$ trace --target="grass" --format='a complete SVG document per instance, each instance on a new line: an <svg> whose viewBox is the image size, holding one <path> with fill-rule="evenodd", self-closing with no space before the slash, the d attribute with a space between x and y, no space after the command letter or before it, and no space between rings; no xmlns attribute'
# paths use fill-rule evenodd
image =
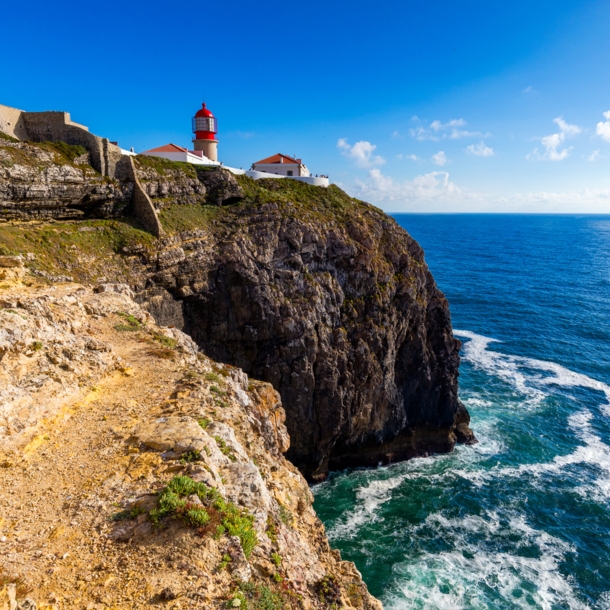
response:
<svg viewBox="0 0 610 610"><path fill-rule="evenodd" d="M278 567L280 566L282 562L282 558L277 552L273 552L271 555L271 561Z"/></svg>
<svg viewBox="0 0 610 610"><path fill-rule="evenodd" d="M258 541L254 525L254 517L231 502L225 501L217 490L195 481L187 476L182 475L173 478L159 496L156 508L151 511L149 516L154 525L159 525L164 518L172 517L180 519L188 525L193 527L202 528L210 522L210 511L215 511L219 516L222 529L220 535L227 533L232 536L238 536L246 558L249 558ZM200 506L188 501L188 496L196 495L204 506ZM218 525L215 531L218 533Z"/></svg>
<svg viewBox="0 0 610 610"><path fill-rule="evenodd" d="M133 283L131 279L136 273L130 260L121 254L121 250L138 246L147 251L155 242L155 237L140 229L136 219L126 218L122 220L58 221L41 224L35 223L23 223L12 225L0 223L0 249L3 254L12 255L31 252L35 255L35 260L27 265L31 268L55 275L72 275L76 281L83 283L95 283L100 276L107 276L112 281L127 283ZM91 228L95 231L79 231L80 228Z"/></svg>
<svg viewBox="0 0 610 610"><path fill-rule="evenodd" d="M66 163L70 164L74 164L75 159L88 153L88 150L84 147L80 145L71 145L61 141L55 142L44 141L39 143L29 142L27 143L48 151L54 154L57 162L62 165Z"/></svg>
<svg viewBox="0 0 610 610"><path fill-rule="evenodd" d="M154 157L143 155L138 155L135 159L136 167L143 169L149 169L153 170L158 174L165 177L169 175L178 173L190 178L197 179L197 173L195 167L190 163L174 161L158 157Z"/></svg>
<svg viewBox="0 0 610 610"><path fill-rule="evenodd" d="M153 338L167 348L172 349L176 348L178 344L176 340L165 335L160 333L153 332Z"/></svg>
<svg viewBox="0 0 610 610"><path fill-rule="evenodd" d="M206 372L205 379L208 381L216 383L221 383L222 381L221 377L218 374L211 372L207 373Z"/></svg>
<svg viewBox="0 0 610 610"><path fill-rule="evenodd" d="M0 132L0 140L3 140L14 143L17 143L19 140L1 131Z"/></svg>
<svg viewBox="0 0 610 610"><path fill-rule="evenodd" d="M133 332L138 331L142 329L142 325L140 321L136 319L133 315L122 312L118 312L117 316L118 315L122 317L125 321L124 323L118 324L114 326L115 330L122 332Z"/></svg>
<svg viewBox="0 0 610 610"><path fill-rule="evenodd" d="M183 205L175 204L164 207L159 214L159 218L164 230L171 234L179 232L192 230L196 229L207 228L211 222L224 214L223 208L216 206L194 205Z"/></svg>
<svg viewBox="0 0 610 610"><path fill-rule="evenodd" d="M221 452L229 458L232 462L236 462L236 458L231 449L226 443L220 436L215 436L214 438Z"/></svg>

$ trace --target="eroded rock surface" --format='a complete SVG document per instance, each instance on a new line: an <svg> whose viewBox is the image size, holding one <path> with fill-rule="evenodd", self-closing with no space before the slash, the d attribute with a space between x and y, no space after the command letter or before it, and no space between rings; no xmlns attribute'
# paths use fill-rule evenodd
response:
<svg viewBox="0 0 610 610"><path fill-rule="evenodd" d="M349 198L337 188L322 189L267 180L251 188L245 203L230 207L194 236L187 232L171 237L171 244L147 258L147 288L136 296L162 322L167 311L212 358L236 365L254 377L268 381L279 391L286 412L291 444L288 456L312 481L322 480L330 468L385 463L428 453L451 451L456 441L473 442L468 413L458 400L457 387L460 342L453 337L448 304L425 264L423 250L395 221L370 205Z"/></svg>
<svg viewBox="0 0 610 610"><path fill-rule="evenodd" d="M0 548L1 557L0 608L59 610L78 608L149 608L167 604L168 608L216 609L239 606L244 596L288 610L327 610L331 605L319 595L319 583L331 577L337 582L339 607L380 610L381 604L371 597L356 568L329 547L324 530L313 509L311 491L298 470L282 455L289 443L279 394L268 384L250 379L242 370L215 362L202 355L190 337L176 329L158 327L144 310L130 299L127 286L107 283L93 291L77 284L21 284L18 277L12 286L3 285L0 324L4 400L0 461ZM185 493L180 507L155 520L164 492L176 480L204 486ZM211 519L194 526L186 513L206 514ZM41 364L52 381L36 386ZM226 529L229 513L242 524L233 531ZM44 404L45 413L38 414L38 404ZM254 533L245 543L244 531ZM9 397L19 394L19 403Z"/></svg>

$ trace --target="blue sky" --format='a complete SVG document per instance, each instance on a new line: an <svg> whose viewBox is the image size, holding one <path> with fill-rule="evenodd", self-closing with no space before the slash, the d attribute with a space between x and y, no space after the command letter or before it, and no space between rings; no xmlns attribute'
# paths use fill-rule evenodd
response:
<svg viewBox="0 0 610 610"><path fill-rule="evenodd" d="M353 2L322 1L286 5L250 2L135 1L98 4L34 2L4 4L2 11L0 102L27 110L62 109L96 133L140 150L169 142L190 145L190 119L204 97L219 120L219 155L226 165L248 168L253 161L277 152L300 156L314 173L326 173L346 190L391 212L479 211L518 212L610 212L610 4L607 0L451 1Z"/></svg>

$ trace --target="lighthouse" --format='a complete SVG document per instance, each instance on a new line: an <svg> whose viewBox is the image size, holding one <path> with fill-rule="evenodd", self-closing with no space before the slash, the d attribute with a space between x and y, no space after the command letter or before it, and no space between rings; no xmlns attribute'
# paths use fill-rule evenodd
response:
<svg viewBox="0 0 610 610"><path fill-rule="evenodd" d="M217 148L218 142L216 138L217 130L217 120L209 109L208 110L204 102L201 109L195 115L192 120L192 129L195 136L193 140L194 150L200 151L209 159L216 162L218 158Z"/></svg>

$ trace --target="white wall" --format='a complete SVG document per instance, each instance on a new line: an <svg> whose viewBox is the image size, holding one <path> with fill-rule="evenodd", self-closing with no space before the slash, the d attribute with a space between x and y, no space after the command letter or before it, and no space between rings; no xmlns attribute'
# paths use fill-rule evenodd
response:
<svg viewBox="0 0 610 610"><path fill-rule="evenodd" d="M310 172L304 164L277 163L275 164L254 164L253 168L254 170L284 176L288 176L289 171L293 171L293 177L301 176L306 177L310 176Z"/></svg>
<svg viewBox="0 0 610 610"><path fill-rule="evenodd" d="M211 160L204 156L200 158L198 155L194 155L187 151L183 152L158 152L152 153L146 152L141 154L148 156L153 156L163 158L174 161L180 161L198 165L212 165L217 166L221 164Z"/></svg>

